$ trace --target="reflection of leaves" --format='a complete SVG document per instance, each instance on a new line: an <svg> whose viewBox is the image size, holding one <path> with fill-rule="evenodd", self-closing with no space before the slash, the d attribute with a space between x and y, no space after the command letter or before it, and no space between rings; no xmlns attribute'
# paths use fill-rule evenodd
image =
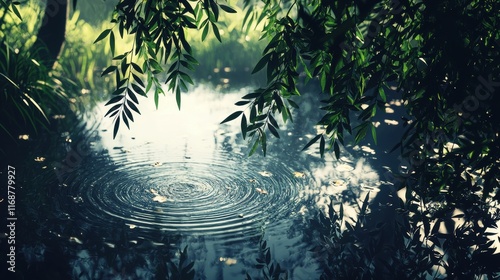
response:
<svg viewBox="0 0 500 280"><path fill-rule="evenodd" d="M259 256L256 261L255 267L260 270L262 275L256 279L267 279L265 280L274 279L278 280L283 279L288 279L288 275L287 271L282 269L279 263L273 262L271 258L271 253L266 241L261 239L259 243ZM253 278L246 272L246 279L250 280Z"/></svg>

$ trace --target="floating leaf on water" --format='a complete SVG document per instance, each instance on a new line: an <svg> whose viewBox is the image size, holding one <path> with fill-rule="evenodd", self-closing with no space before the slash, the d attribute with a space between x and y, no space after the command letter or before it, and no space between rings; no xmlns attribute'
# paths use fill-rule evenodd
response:
<svg viewBox="0 0 500 280"><path fill-rule="evenodd" d="M354 170L354 167L350 166L352 165L345 164L341 164L339 165L335 168L339 171L350 171Z"/></svg>
<svg viewBox="0 0 500 280"><path fill-rule="evenodd" d="M41 162L45 161L45 158L43 157L36 157L34 160L37 162Z"/></svg>
<svg viewBox="0 0 500 280"><path fill-rule="evenodd" d="M70 242L74 242L78 244L83 244L83 242L76 237L70 237L69 240Z"/></svg>
<svg viewBox="0 0 500 280"><path fill-rule="evenodd" d="M297 171L294 171L293 173L294 177L300 178L304 178L305 177L305 173Z"/></svg>
<svg viewBox="0 0 500 280"><path fill-rule="evenodd" d="M345 182L342 180L339 179L331 181L330 185L331 184L333 186L341 186L345 185Z"/></svg>
<svg viewBox="0 0 500 280"><path fill-rule="evenodd" d="M251 183L255 183L256 181L256 179L250 179L249 182Z"/></svg>
<svg viewBox="0 0 500 280"><path fill-rule="evenodd" d="M237 263L237 260L232 258L220 257L219 260L220 262L224 262L225 264L229 266L234 265Z"/></svg>
<svg viewBox="0 0 500 280"><path fill-rule="evenodd" d="M153 167L157 167L162 165L162 163L158 162L156 162L152 164Z"/></svg>
<svg viewBox="0 0 500 280"><path fill-rule="evenodd" d="M29 135L19 135L19 139L21 140L25 140L25 141L29 140Z"/></svg>
<svg viewBox="0 0 500 280"><path fill-rule="evenodd" d="M267 194L269 193L265 190L260 188L255 188L256 191L261 194Z"/></svg>
<svg viewBox="0 0 500 280"><path fill-rule="evenodd" d="M267 171L262 171L258 172L260 175L265 177L269 177L273 176L273 174Z"/></svg>
<svg viewBox="0 0 500 280"><path fill-rule="evenodd" d="M167 197L159 195L156 195L153 199L153 201L160 202L158 203L163 203L167 201Z"/></svg>

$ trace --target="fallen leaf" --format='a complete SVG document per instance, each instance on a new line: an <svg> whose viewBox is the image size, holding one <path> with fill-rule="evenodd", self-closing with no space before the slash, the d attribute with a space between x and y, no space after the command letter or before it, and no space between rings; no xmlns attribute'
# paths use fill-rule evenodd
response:
<svg viewBox="0 0 500 280"><path fill-rule="evenodd" d="M303 178L305 177L305 173L297 171L295 171L294 170L293 175L298 178Z"/></svg>
<svg viewBox="0 0 500 280"><path fill-rule="evenodd" d="M262 194L268 194L268 192L266 190L259 188L254 189L259 193Z"/></svg>
<svg viewBox="0 0 500 280"><path fill-rule="evenodd" d="M260 175L265 177L269 177L273 176L273 174L267 171L262 171L257 173L261 174Z"/></svg>
<svg viewBox="0 0 500 280"><path fill-rule="evenodd" d="M158 203L163 203L167 201L167 197L159 195L156 195L153 199L153 201L160 202Z"/></svg>

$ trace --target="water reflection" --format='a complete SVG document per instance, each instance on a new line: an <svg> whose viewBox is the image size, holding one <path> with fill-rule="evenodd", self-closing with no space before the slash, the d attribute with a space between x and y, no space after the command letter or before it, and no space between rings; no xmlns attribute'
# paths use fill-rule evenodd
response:
<svg viewBox="0 0 500 280"><path fill-rule="evenodd" d="M160 110L155 110L152 100L141 99L141 116L136 117L130 131L122 127L116 139L112 139L112 123L105 118L93 138L88 140L90 151L71 173L65 174L64 183L59 186L55 197L59 212L57 221L48 226L52 237L65 244L71 256L72 275L127 275L133 278L152 278L161 256L176 258L176 249L189 245L198 279L240 279L248 271L252 276L260 239L263 235L268 242L273 257L296 279L317 278L316 261L307 251L311 248L311 240L304 240L303 232L309 213L326 207L332 199L345 202L346 213L351 208L350 216L355 218L354 207L367 192L377 192L380 181L379 175L366 159L350 154L356 150L343 151L343 156L339 161L328 155L322 160L317 150L299 151L315 133L315 105L306 105L299 111L294 124L280 124L284 132L278 144L272 138L266 158L258 155L248 158L249 144L241 138L238 120L220 126L220 122L237 108L233 105L247 90L219 94L205 87L199 87L183 97L182 110L178 111L172 94L160 100ZM106 109L101 106L96 109L94 115L103 116Z"/></svg>

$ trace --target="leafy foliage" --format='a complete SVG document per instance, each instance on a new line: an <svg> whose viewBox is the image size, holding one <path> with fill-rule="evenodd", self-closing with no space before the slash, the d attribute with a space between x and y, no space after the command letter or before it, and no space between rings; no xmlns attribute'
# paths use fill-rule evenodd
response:
<svg viewBox="0 0 500 280"><path fill-rule="evenodd" d="M61 82L58 78L48 75L48 70L36 61L32 59L28 51L15 45L13 41L9 39L9 34L15 33L15 30L24 28L25 26L18 26L17 22L22 19L20 12L18 7L20 3L11 1L2 1L0 5L0 11L2 15L0 22L2 29L0 32L0 112L1 116L0 125L0 133L8 138L15 139L18 135L13 134L19 130L23 130L24 133L28 131L38 132L40 128L45 129L49 123L49 113L60 106L62 101L66 99L66 95L60 86ZM17 38L21 41L26 38Z"/></svg>
<svg viewBox="0 0 500 280"><path fill-rule="evenodd" d="M194 6L188 1L169 2L159 1L121 1L116 5L112 21L116 25L112 28L105 30L96 38L95 43L108 38L110 47L113 54L115 47L115 34L113 29L118 29L119 37L123 38L125 34L133 37L133 42L130 50L115 56L116 65L110 66L103 71L102 75L114 73L117 85L117 89L113 93L113 97L106 105L112 105L105 116L114 117L114 137L116 136L121 120L129 128L129 121L134 121L132 111L139 114L137 95L146 96L148 92L153 91L156 106L158 107L160 94L165 94L160 81L156 75L164 72L168 75L163 83L168 84L168 90L175 92L177 105L181 108L181 92L186 91L188 84L193 84L192 78L186 72L194 70L198 62L192 55L192 49L186 38L186 32L190 29L203 29L202 39L206 38L210 29L218 40L222 41L217 23L221 12L235 13L231 7L210 0L197 2ZM142 81L146 77L146 84ZM165 68L161 64L169 66Z"/></svg>
<svg viewBox="0 0 500 280"><path fill-rule="evenodd" d="M265 86L248 93L236 104L239 108L221 122L240 121L242 136L251 143L250 156L260 148L266 154L269 133L274 137L280 138L278 120L293 121L293 110L300 107L293 101L300 96L299 85L303 83L317 83L321 89L324 116L318 121L321 132L305 145L305 149L319 142L320 155L333 150L337 158L348 136L358 143L370 135L377 143L377 130L371 119L385 109L390 91L396 93L410 118L402 120L406 130L403 137L393 150L399 150L404 160L402 164L406 171L395 179L417 199L407 210L414 221L407 241L418 242L438 236L436 232L425 228L433 222L438 224L457 209L464 212L466 223L445 238L459 247L460 253L439 244L450 260L436 254L433 245L421 248L415 258L425 261L421 264L424 269L442 268L449 271L460 268L456 264L471 261L482 252L491 255L484 228L492 228L499 217L490 210L498 207L500 181L496 175L500 172L499 103L497 91L500 84L500 36L498 32L500 2L471 0L461 1L380 0L376 1L261 1L245 0L244 5L245 14L242 29L261 28L263 40L267 43L252 72L265 71L267 82ZM152 90L157 106L159 93L164 94L156 75L165 72L169 90L175 92L179 108L181 92L192 82L187 71L193 69L197 61L192 55L186 35L188 29L200 29L204 40L211 29L216 39L221 40L218 22L220 10L231 13L235 10L212 0L197 1L194 9L188 1L166 4L162 11L159 6L164 1L119 1L113 18L122 37L124 32L134 36L133 49L116 57L117 65L110 66L103 74L115 72L118 87L108 105L112 105L107 115L115 118L115 136L121 121L133 120L130 109L138 104L134 95L145 95ZM455 239L459 236L476 236L469 240L482 249L471 254L471 246ZM112 50L114 43L113 29L107 29L99 36L97 41L108 38ZM371 276L372 263L360 263ZM414 208L416 205L435 205L431 208ZM402 242L400 248L415 250ZM143 73L147 77L145 85L140 79ZM407 225L400 235L408 236ZM399 260L406 260L401 250ZM484 227L478 226L480 220Z"/></svg>
<svg viewBox="0 0 500 280"><path fill-rule="evenodd" d="M259 252L260 256L256 259L256 263L255 267L260 271L261 275L258 279L275 280L288 279L288 274L286 270L282 269L279 263L273 262L271 255L270 249L267 245L267 240L266 242L262 237L259 242ZM252 280L251 276L246 272L246 280Z"/></svg>
<svg viewBox="0 0 500 280"><path fill-rule="evenodd" d="M479 225L477 220L460 213L435 219L429 218L434 206L424 204L414 191L407 189L404 198L396 208L398 214L395 220L381 221L375 217L381 213L375 212L369 213L368 194L360 207L356 220L346 216L342 205L335 211L333 201L329 205L327 213L320 212L310 221L310 225L315 234L310 238L318 244L309 251L319 261L322 272L321 279L439 279L450 278L471 279L486 276L490 279L496 279L500 274L497 264L499 255L494 255L493 239L489 238L488 227L496 228L490 224L483 226ZM457 219L465 219L456 225ZM373 225L372 218L378 223Z"/></svg>

